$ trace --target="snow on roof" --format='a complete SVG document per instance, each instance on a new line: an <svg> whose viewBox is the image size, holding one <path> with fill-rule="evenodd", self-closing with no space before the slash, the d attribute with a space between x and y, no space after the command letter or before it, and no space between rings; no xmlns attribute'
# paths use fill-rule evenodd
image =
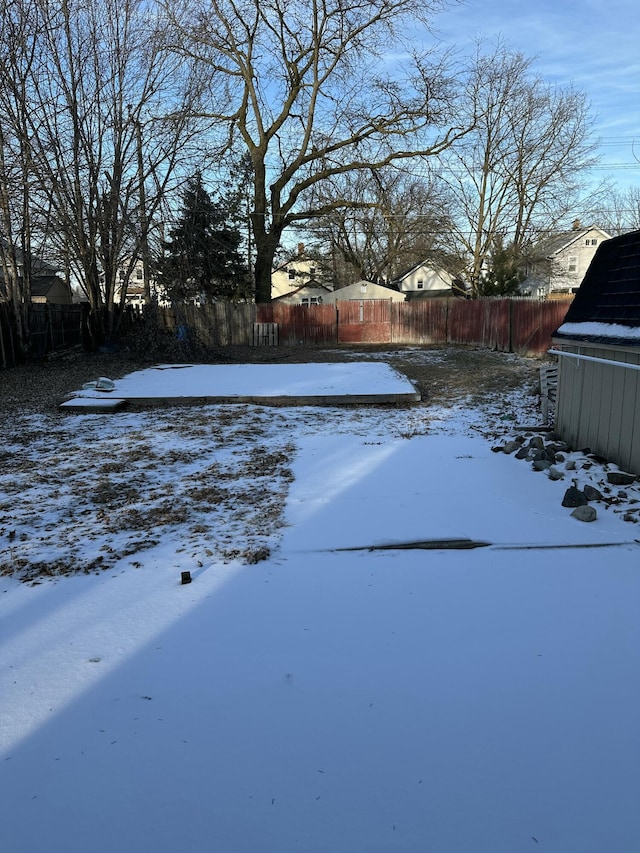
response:
<svg viewBox="0 0 640 853"><path fill-rule="evenodd" d="M564 337L576 337L601 338L640 342L640 327L629 327L618 324L614 324L598 322L578 322L576 323L565 323L559 327L555 334Z"/></svg>

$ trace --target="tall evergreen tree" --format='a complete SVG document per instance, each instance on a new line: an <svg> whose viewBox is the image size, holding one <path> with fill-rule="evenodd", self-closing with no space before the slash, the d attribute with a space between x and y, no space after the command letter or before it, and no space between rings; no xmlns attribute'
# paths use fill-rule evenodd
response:
<svg viewBox="0 0 640 853"><path fill-rule="evenodd" d="M180 214L174 228L169 232L170 240L163 243L163 254L158 263L157 278L161 287L173 301L184 301L202 298L208 301L231 301L248 298L251 290L247 264L240 251L242 237L237 227L230 223L229 213L223 202L216 203L204 187L201 173L197 172L187 183L183 193Z"/></svg>

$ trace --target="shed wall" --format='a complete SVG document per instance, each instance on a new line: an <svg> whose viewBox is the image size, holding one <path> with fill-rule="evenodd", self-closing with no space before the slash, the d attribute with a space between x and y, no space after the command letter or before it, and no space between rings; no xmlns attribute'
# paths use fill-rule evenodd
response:
<svg viewBox="0 0 640 853"><path fill-rule="evenodd" d="M562 351L604 360L595 362L559 356L558 387L556 410L556 429L571 446L577 449L588 447L592 451L615 463L624 470L640 474L640 370L627 368L625 364L640 365L640 350L632 347L619 347L580 342L570 342L562 340Z"/></svg>

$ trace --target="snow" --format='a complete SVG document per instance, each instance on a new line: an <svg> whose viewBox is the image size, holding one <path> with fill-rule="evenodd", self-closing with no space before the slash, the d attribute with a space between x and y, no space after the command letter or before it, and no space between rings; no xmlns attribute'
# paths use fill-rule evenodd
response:
<svg viewBox="0 0 640 853"><path fill-rule="evenodd" d="M578 523L560 503L569 481L553 482L512 456L491 452L495 434L536 419L536 400L523 389L482 406L323 409L232 405L57 417L25 415L16 432L30 431L29 447L7 446L23 462L0 480L2 547L25 565L46 559L88 571L31 583L0 577L0 808L3 848L12 853L87 852L378 853L561 851L565 853L630 853L640 834L639 787L640 639L637 526L602 508L594 524ZM478 538L492 545L471 550L369 550L375 544L449 538ZM126 527L137 505L134 486L156 512L152 531ZM243 555L267 548L268 559L248 563ZM167 503L183 521L174 525L165 518ZM595 477L594 468L577 468L576 479ZM180 585L182 570L191 570L193 583ZM200 493L217 485L215 502ZM284 527L272 513L284 505Z"/></svg>
<svg viewBox="0 0 640 853"><path fill-rule="evenodd" d="M355 395L415 394L415 389L408 379L385 363L357 363L191 365L160 365L133 373L114 382L113 396L123 399L174 398L294 397L329 396L337 398ZM75 399L105 397L105 393L86 388L74 395Z"/></svg>
<svg viewBox="0 0 640 853"><path fill-rule="evenodd" d="M618 324L589 321L590 322L569 323L565 323L558 328L557 332L563 335L572 336L572 335L621 339L640 341L640 327L625 326Z"/></svg>

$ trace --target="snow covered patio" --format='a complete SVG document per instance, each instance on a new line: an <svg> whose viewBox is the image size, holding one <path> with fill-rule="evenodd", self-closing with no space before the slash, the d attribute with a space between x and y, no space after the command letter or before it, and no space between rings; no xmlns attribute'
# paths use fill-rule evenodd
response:
<svg viewBox="0 0 640 853"><path fill-rule="evenodd" d="M20 430L32 429L29 446L7 450L25 457L2 487L12 504L15 537L1 540L18 557L88 565L99 552L104 569L23 584L13 577L0 578L0 779L3 846L12 853L139 853L259 853L422 853L550 851L561 853L631 853L640 837L639 550L635 526L610 509L591 524L578 523L559 503L570 480L554 482L513 457L492 453L488 424L496 431L533 420L537 401L523 390L482 406L339 409L233 406L154 410L110 415L26 416ZM161 491L180 521L171 525L159 512L138 551L131 553L141 534L126 527L138 504L118 502L132 482L149 502ZM476 550L367 550L377 544L464 536L492 543ZM251 498L261 511L252 516L241 496L255 484L256 448L274 464ZM185 498L195 503L215 481L234 489L193 517ZM284 505L284 527L269 524L272 504L263 504L267 481ZM248 544L269 556L253 564L232 556ZM60 535L65 519L72 515L75 538ZM582 481L594 475L594 466L573 472ZM192 584L179 583L184 569L192 571Z"/></svg>

